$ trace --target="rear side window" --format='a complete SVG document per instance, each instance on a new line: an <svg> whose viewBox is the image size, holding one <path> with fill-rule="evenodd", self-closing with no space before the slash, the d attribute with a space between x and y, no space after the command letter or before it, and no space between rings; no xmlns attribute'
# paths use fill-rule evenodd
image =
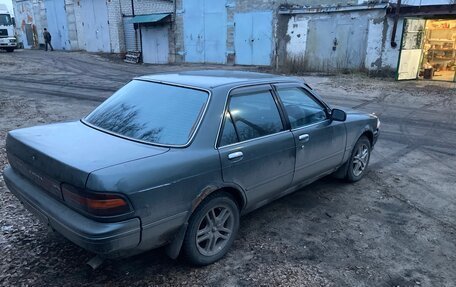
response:
<svg viewBox="0 0 456 287"><path fill-rule="evenodd" d="M225 119L224 128L222 133L222 137L220 143L221 146L223 146L238 142L239 140L233 123L229 112L228 111L225 115Z"/></svg>
<svg viewBox="0 0 456 287"><path fill-rule="evenodd" d="M283 126L278 109L270 91L263 91L257 92L231 96L229 107L225 115L225 122L220 145L224 145L236 142L237 141L243 141L271 134L279 132L283 130Z"/></svg>
<svg viewBox="0 0 456 287"><path fill-rule="evenodd" d="M204 91L193 89L138 80L134 80L122 88L85 118L86 121L94 126L119 135L147 142L168 145L184 145L189 141L194 132L208 100L208 93Z"/></svg>

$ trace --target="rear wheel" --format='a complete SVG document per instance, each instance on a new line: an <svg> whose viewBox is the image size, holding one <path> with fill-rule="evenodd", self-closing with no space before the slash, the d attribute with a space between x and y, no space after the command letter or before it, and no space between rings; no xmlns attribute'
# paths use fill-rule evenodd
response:
<svg viewBox="0 0 456 287"><path fill-rule="evenodd" d="M194 212L189 221L189 225L183 243L183 254L190 263L197 265L208 265L222 258L227 252L231 246L237 233L239 226L239 209L233 197L227 193L218 193L208 196Z"/></svg>
<svg viewBox="0 0 456 287"><path fill-rule="evenodd" d="M352 152L351 158L349 159L346 178L348 181L353 182L359 181L364 175L366 171L370 159L371 147L370 142L367 137L363 136L358 139Z"/></svg>

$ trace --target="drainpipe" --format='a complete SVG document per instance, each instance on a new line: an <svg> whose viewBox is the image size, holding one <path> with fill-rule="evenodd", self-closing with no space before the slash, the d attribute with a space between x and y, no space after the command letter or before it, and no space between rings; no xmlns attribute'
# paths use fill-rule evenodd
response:
<svg viewBox="0 0 456 287"><path fill-rule="evenodd" d="M177 0L173 0L174 8L174 15L173 13L172 18L171 27L172 27L171 31L173 35L173 57L172 62L175 63L176 63L177 54L176 47L177 47L176 42L176 38L177 30L178 28L176 24L177 18Z"/></svg>
<svg viewBox="0 0 456 287"><path fill-rule="evenodd" d="M135 49L138 50L137 29L138 25L134 23L133 26L134 24L135 36ZM134 4L134 0L131 0L131 5L132 17L135 17L135 11Z"/></svg>
<svg viewBox="0 0 456 287"><path fill-rule="evenodd" d="M140 61L143 62L143 50L142 52L143 48L142 41L142 36L141 23L138 23L138 26L140 38Z"/></svg>
<svg viewBox="0 0 456 287"><path fill-rule="evenodd" d="M393 27L391 41L391 46L394 48L398 47L397 46L397 44L395 40L396 36L397 27L399 19L400 14L401 0L397 0L397 2L395 14Z"/></svg>

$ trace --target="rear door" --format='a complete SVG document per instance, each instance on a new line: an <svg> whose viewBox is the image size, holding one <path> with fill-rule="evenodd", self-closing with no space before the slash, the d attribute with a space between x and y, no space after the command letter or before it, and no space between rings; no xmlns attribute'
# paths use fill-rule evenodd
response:
<svg viewBox="0 0 456 287"><path fill-rule="evenodd" d="M261 203L290 185L292 181L295 162L295 145L292 133L285 126L285 120L278 108L278 102L273 94L271 85L264 85L234 90L230 94L218 144L222 169L223 181L241 186L245 191L250 207Z"/></svg>
<svg viewBox="0 0 456 287"><path fill-rule="evenodd" d="M308 180L310 180L336 167L342 163L346 142L346 134L345 123L333 121L329 118L329 112L327 107L322 103L306 88L297 84L279 84L275 86L277 94L283 106L291 126L291 130L296 144L296 164L293 185Z"/></svg>

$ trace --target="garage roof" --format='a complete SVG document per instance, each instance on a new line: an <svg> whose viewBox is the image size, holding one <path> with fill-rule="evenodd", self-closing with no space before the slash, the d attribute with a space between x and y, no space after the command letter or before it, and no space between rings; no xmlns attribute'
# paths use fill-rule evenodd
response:
<svg viewBox="0 0 456 287"><path fill-rule="evenodd" d="M135 16L128 22L133 23L155 23L160 21L164 19L171 14L169 13L159 13L161 14L157 14L139 15Z"/></svg>

